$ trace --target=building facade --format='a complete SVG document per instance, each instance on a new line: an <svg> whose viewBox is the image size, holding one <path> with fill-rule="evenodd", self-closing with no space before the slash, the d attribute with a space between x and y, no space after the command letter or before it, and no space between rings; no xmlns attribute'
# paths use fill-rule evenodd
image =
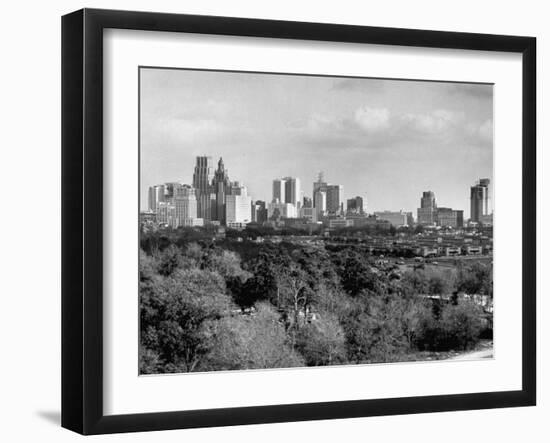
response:
<svg viewBox="0 0 550 443"><path fill-rule="evenodd" d="M295 205L288 203L273 202L268 204L268 220L271 220L283 218L297 218L298 216L297 210Z"/></svg>
<svg viewBox="0 0 550 443"><path fill-rule="evenodd" d="M180 187L176 188L176 192L173 198L175 209L175 219L176 217L175 225L178 227L197 226L202 224L202 219L197 218L197 209L196 190L192 187L188 185L183 185Z"/></svg>
<svg viewBox="0 0 550 443"><path fill-rule="evenodd" d="M440 207L437 211L437 226L456 228L462 228L464 225L463 210L455 210L450 208L446 208Z"/></svg>
<svg viewBox="0 0 550 443"><path fill-rule="evenodd" d="M401 211L379 211L374 213L379 219L388 221L395 227L409 226L408 225L409 218L408 213Z"/></svg>
<svg viewBox="0 0 550 443"><path fill-rule="evenodd" d="M275 179L274 181L273 179L272 198L272 202L286 203L286 191L285 180L283 179Z"/></svg>
<svg viewBox="0 0 550 443"><path fill-rule="evenodd" d="M347 200L347 213L352 214L362 214L364 213L364 209L363 198L359 196Z"/></svg>
<svg viewBox="0 0 550 443"><path fill-rule="evenodd" d="M214 164L211 156L198 156L196 159L196 164L194 170L192 186L196 189L197 208L198 218L201 218L207 221L211 220L211 184L214 177Z"/></svg>
<svg viewBox="0 0 550 443"><path fill-rule="evenodd" d="M252 222L252 201L247 192L246 187L241 186L238 191L233 194L226 196L226 219L225 224L229 227L242 227Z"/></svg>
<svg viewBox="0 0 550 443"><path fill-rule="evenodd" d="M162 202L158 203L157 216L157 222L161 225L168 226L173 228L177 228L176 208L174 204L167 202Z"/></svg>
<svg viewBox="0 0 550 443"><path fill-rule="evenodd" d="M482 217L489 214L489 189L490 179L480 179L475 185L471 187L470 196L470 220L476 222L481 222Z"/></svg>
<svg viewBox="0 0 550 443"><path fill-rule="evenodd" d="M437 220L437 206L435 198L435 194L431 191L425 191L421 197L420 206L417 211L417 220L418 224L425 225L434 225Z"/></svg>
<svg viewBox="0 0 550 443"><path fill-rule="evenodd" d="M327 209L327 203L326 192L319 189L314 192L314 207L316 215L317 221L321 218L326 215Z"/></svg>
<svg viewBox="0 0 550 443"><path fill-rule="evenodd" d="M156 185L149 187L148 195L148 205L149 211L157 212L158 210L159 203L165 201L165 185Z"/></svg>
<svg viewBox="0 0 550 443"><path fill-rule="evenodd" d="M229 178L228 171L225 169L223 159L220 157L216 171L214 173L214 178L212 179L211 190L212 195L211 206L211 219L218 222L224 226L226 223L226 197L231 194L231 184Z"/></svg>

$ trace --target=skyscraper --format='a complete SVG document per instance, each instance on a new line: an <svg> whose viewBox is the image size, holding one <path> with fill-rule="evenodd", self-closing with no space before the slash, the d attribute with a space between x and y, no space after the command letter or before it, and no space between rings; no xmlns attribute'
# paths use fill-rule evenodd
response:
<svg viewBox="0 0 550 443"><path fill-rule="evenodd" d="M212 220L218 221L222 224L226 224L226 216L225 212L226 196L231 193L231 185L227 171L224 166L223 159L220 157L217 168L213 177L211 190L213 195L212 206Z"/></svg>
<svg viewBox="0 0 550 443"><path fill-rule="evenodd" d="M283 179L285 182L285 198L284 202L294 204L298 209L301 204L301 194L300 179L292 177L286 177Z"/></svg>
<svg viewBox="0 0 550 443"><path fill-rule="evenodd" d="M251 197L247 193L247 189L243 186L239 186L239 190L225 197L226 207L225 206L226 214L226 219L225 224L229 227L243 227L252 221Z"/></svg>
<svg viewBox="0 0 550 443"><path fill-rule="evenodd" d="M313 193L314 195L317 190L322 190L326 187L327 183L324 180L324 174L322 171L318 173L318 177L317 181L313 183Z"/></svg>
<svg viewBox="0 0 550 443"><path fill-rule="evenodd" d="M193 176L193 186L196 191L198 217L207 220L211 220L211 183L214 177L214 167L212 157L208 156L196 156L196 163Z"/></svg>
<svg viewBox="0 0 550 443"><path fill-rule="evenodd" d="M481 222L482 217L489 214L489 188L490 180L486 178L485 179L481 179L473 186L471 188L470 198L471 200L470 217L471 221L477 222Z"/></svg>
<svg viewBox="0 0 550 443"><path fill-rule="evenodd" d="M325 215L327 209L326 206L327 199L326 198L326 192L325 192L321 190L316 190L314 194L314 206L316 214L316 219L318 220L323 216Z"/></svg>
<svg viewBox="0 0 550 443"><path fill-rule="evenodd" d="M363 214L364 212L363 200L361 196L357 196L355 197L347 200L347 212L351 214Z"/></svg>
<svg viewBox="0 0 550 443"><path fill-rule="evenodd" d="M274 179L273 182L272 203L273 202L285 203L286 199L286 186L285 179Z"/></svg>
<svg viewBox="0 0 550 443"><path fill-rule="evenodd" d="M177 190L174 196L174 200L176 224L178 226L193 226L197 224L197 220L201 220L202 225L202 219L197 218L197 209L196 190L192 187L188 185L183 185L175 189Z"/></svg>
<svg viewBox="0 0 550 443"><path fill-rule="evenodd" d="M430 225L434 224L437 220L437 206L435 198L435 194L431 191L425 191L421 197L420 206L417 211L417 220L419 224L424 225Z"/></svg>
<svg viewBox="0 0 550 443"><path fill-rule="evenodd" d="M343 196L344 189L343 185L336 185L328 184L326 187L326 199L327 211L331 214L339 214L343 212L343 206L344 194Z"/></svg>
<svg viewBox="0 0 550 443"><path fill-rule="evenodd" d="M344 199L343 192L343 185L332 185L324 181L324 177L322 172L320 172L317 181L313 183L313 199L314 207L317 207L317 201L321 201L324 199L326 207L320 211L325 211L331 214L340 214L343 210L343 203ZM323 197L317 195L322 192L326 195ZM319 209L316 213L320 214Z"/></svg>
<svg viewBox="0 0 550 443"><path fill-rule="evenodd" d="M252 204L253 210L253 214L252 220L257 223L261 224L267 221L267 210L265 201L257 200L256 202Z"/></svg>
<svg viewBox="0 0 550 443"><path fill-rule="evenodd" d="M165 201L165 185L156 185L149 187L148 195L148 202L149 210L154 212L158 212L159 203Z"/></svg>

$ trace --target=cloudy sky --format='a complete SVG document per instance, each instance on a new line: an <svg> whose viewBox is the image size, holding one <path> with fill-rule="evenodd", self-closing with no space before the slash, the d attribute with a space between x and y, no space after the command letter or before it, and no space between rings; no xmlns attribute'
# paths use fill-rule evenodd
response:
<svg viewBox="0 0 550 443"><path fill-rule="evenodd" d="M142 68L140 88L141 111L141 205L145 210L147 190L150 185L171 181L191 182L196 155L211 155L216 162L222 155L231 180L243 181L254 199L270 200L272 179L290 175L300 178L305 195L311 196L313 183L319 171L323 171L326 182L344 185L344 198L360 195L367 200L367 211L403 209L416 212L422 191L434 190L438 205L465 210L465 217L469 217L469 187L479 178L493 178L493 87L489 85L412 81L218 72Z"/></svg>

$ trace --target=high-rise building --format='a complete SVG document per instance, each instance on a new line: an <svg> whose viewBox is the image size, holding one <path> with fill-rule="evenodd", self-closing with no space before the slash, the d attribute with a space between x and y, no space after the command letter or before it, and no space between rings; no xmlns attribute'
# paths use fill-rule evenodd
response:
<svg viewBox="0 0 550 443"><path fill-rule="evenodd" d="M286 184L285 179L274 179L273 183L272 202L286 203Z"/></svg>
<svg viewBox="0 0 550 443"><path fill-rule="evenodd" d="M304 196L303 198L302 207L305 208L313 208L313 202L312 198Z"/></svg>
<svg viewBox="0 0 550 443"><path fill-rule="evenodd" d="M320 172L317 181L313 183L313 204L317 209L317 200L321 201L323 197L318 196L319 193L325 193L325 208L321 210L321 212L325 211L332 215L341 214L343 211L344 196L343 195L343 185L334 185L326 183L322 172ZM318 209L317 214L321 213Z"/></svg>
<svg viewBox="0 0 550 443"><path fill-rule="evenodd" d="M294 204L298 209L301 205L301 189L300 182L299 178L289 177L282 178L273 180L272 202L289 203Z"/></svg>
<svg viewBox="0 0 550 443"><path fill-rule="evenodd" d="M432 225L436 223L437 210L437 206L435 198L435 194L431 191L425 191L421 197L420 206L417 211L417 218L418 224L425 225Z"/></svg>
<svg viewBox="0 0 550 443"><path fill-rule="evenodd" d="M347 213L352 214L364 214L363 198L359 196L347 200Z"/></svg>
<svg viewBox="0 0 550 443"><path fill-rule="evenodd" d="M329 184L326 188L326 199L327 211L331 214L341 214L343 211L343 206L344 202L343 197L344 197L343 193L344 189L343 185L333 185Z"/></svg>
<svg viewBox="0 0 550 443"><path fill-rule="evenodd" d="M480 179L475 185L471 187L470 200L471 198L470 215L470 220L478 223L481 221L482 217L489 214L489 188L490 180L486 178L484 179Z"/></svg>
<svg viewBox="0 0 550 443"><path fill-rule="evenodd" d="M196 190L197 208L198 218L202 218L205 220L211 220L211 184L214 177L214 166L212 157L208 156L196 156L196 163L193 176L193 186Z"/></svg>
<svg viewBox="0 0 550 443"><path fill-rule="evenodd" d="M326 214L327 210L327 203L326 192L320 190L316 190L314 194L314 206L316 214L316 219L318 220Z"/></svg>
<svg viewBox="0 0 550 443"><path fill-rule="evenodd" d="M212 205L212 220L218 221L222 224L226 224L226 196L231 195L231 185L227 171L224 166L223 159L220 157L217 168L214 174L211 188L213 196Z"/></svg>
<svg viewBox="0 0 550 443"><path fill-rule="evenodd" d="M247 193L247 189L243 186L239 186L235 193L227 195L225 198L225 209L226 217L225 224L229 227L242 228L248 223L252 222L252 210L251 205L252 203L251 198Z"/></svg>
<svg viewBox="0 0 550 443"><path fill-rule="evenodd" d="M301 192L300 179L292 177L286 177L283 179L285 182L285 197L284 202L294 204L298 209L301 205Z"/></svg>
<svg viewBox="0 0 550 443"><path fill-rule="evenodd" d="M148 195L148 205L150 211L157 212L158 210L159 203L165 201L165 185L156 185L149 187Z"/></svg>
<svg viewBox="0 0 550 443"><path fill-rule="evenodd" d="M319 190L324 191L325 191L327 184L324 180L324 176L323 172L319 172L317 181L313 183L313 195L315 195L315 192Z"/></svg>
<svg viewBox="0 0 550 443"><path fill-rule="evenodd" d="M267 211L266 204L264 201L258 200L254 203L252 203L252 221L261 224L267 221Z"/></svg>
<svg viewBox="0 0 550 443"><path fill-rule="evenodd" d="M197 218L197 209L196 190L192 187L188 185L183 185L176 188L176 193L173 198L174 200L176 224L178 227L183 226L193 226L202 225L203 219Z"/></svg>

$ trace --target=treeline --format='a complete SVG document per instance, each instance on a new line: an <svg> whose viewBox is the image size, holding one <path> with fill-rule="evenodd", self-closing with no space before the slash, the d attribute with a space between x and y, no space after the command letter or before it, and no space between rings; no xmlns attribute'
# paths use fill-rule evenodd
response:
<svg viewBox="0 0 550 443"><path fill-rule="evenodd" d="M429 271L421 270L398 273L393 270L380 270L373 266L369 256L354 248L325 249L296 246L289 243L256 245L245 251L230 250L228 244L223 247L210 243L170 244L140 252L140 373L156 373L309 366L414 360L423 351L465 350L475 345L485 328L483 309L473 302L456 295L460 292L492 295L492 268L481 264L450 270ZM449 303L427 295L453 295ZM242 243L233 247L246 248Z"/></svg>

